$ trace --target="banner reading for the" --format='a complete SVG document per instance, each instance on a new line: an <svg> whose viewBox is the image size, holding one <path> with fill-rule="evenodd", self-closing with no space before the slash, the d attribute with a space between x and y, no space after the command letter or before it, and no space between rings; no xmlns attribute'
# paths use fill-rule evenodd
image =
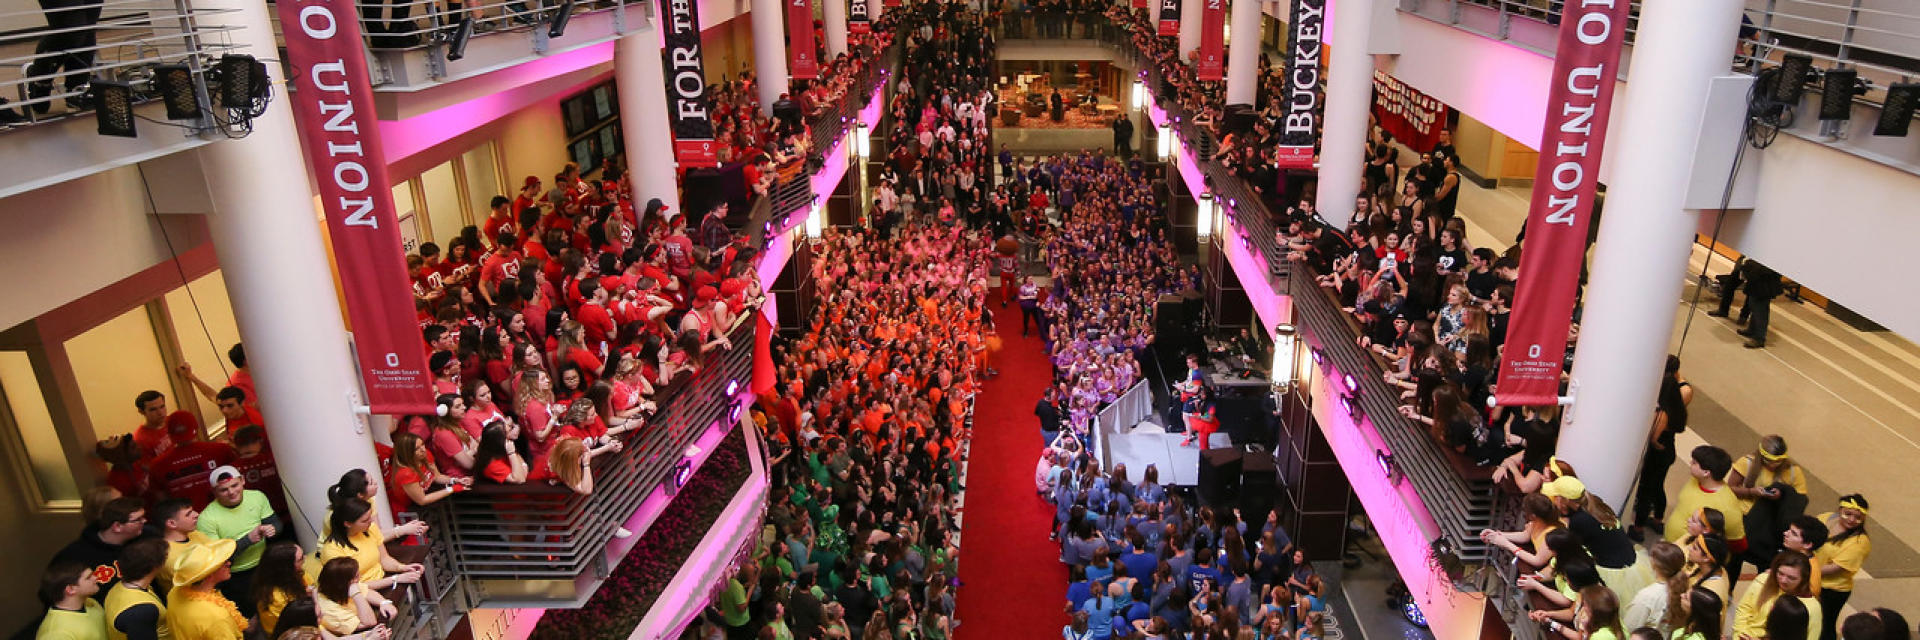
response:
<svg viewBox="0 0 1920 640"><path fill-rule="evenodd" d="M1570 322L1585 256L1603 148L1630 6L1626 3L1569 2L1560 29L1554 70L1520 266L1523 277L1517 282L1507 341L1500 363L1496 401L1500 405L1551 405L1557 402Z"/></svg>
<svg viewBox="0 0 1920 640"><path fill-rule="evenodd" d="M1157 35L1165 37L1175 37L1179 35L1180 12L1180 0L1159 0L1159 17Z"/></svg>
<svg viewBox="0 0 1920 640"><path fill-rule="evenodd" d="M697 7L693 0L659 0L660 12L666 26L664 56L665 80L671 124L675 139L674 147L675 157L683 168L718 167L717 146L715 142L700 46L700 21Z"/></svg>
<svg viewBox="0 0 1920 640"><path fill-rule="evenodd" d="M1317 123L1320 111L1319 94L1322 76L1322 46L1325 0L1293 0L1291 8L1291 29L1287 51L1285 79L1287 111L1282 123L1281 139L1277 151L1276 166L1283 169L1309 169L1314 167L1314 148L1318 138Z"/></svg>
<svg viewBox="0 0 1920 640"><path fill-rule="evenodd" d="M848 28L850 33L857 34L865 34L870 32L869 7L866 0L853 0L848 7Z"/></svg>
<svg viewBox="0 0 1920 640"><path fill-rule="evenodd" d="M813 79L817 77L819 69L814 34L811 0L786 0L789 35L788 49L790 54L789 73L790 77L796 79ZM844 0L826 0L831 2Z"/></svg>
<svg viewBox="0 0 1920 640"><path fill-rule="evenodd" d="M301 90L288 93L309 165L314 173L354 337L356 356L372 412L379 414L421 414L435 411L423 337L416 322L413 299L375 115L375 107L356 6L347 0L283 0L277 7L285 28L286 60L295 77L288 80Z"/></svg>
<svg viewBox="0 0 1920 640"><path fill-rule="evenodd" d="M1225 62L1224 45L1226 14L1226 0L1202 0L1201 36L1196 67L1196 79L1204 81L1221 81L1224 77Z"/></svg>

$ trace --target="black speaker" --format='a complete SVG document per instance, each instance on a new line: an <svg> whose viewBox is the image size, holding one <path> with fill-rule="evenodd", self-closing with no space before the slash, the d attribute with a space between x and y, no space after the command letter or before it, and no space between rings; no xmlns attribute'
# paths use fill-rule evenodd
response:
<svg viewBox="0 0 1920 640"><path fill-rule="evenodd" d="M1907 135L1915 112L1916 100L1920 98L1920 83L1900 83L1890 85L1873 135L1882 136L1902 137Z"/></svg>
<svg viewBox="0 0 1920 640"><path fill-rule="evenodd" d="M1787 54L1783 58L1773 89L1773 97L1775 101L1791 105L1798 104L1812 71L1812 58L1804 54Z"/></svg>
<svg viewBox="0 0 1920 640"><path fill-rule="evenodd" d="M1155 319L1156 335L1163 336L1176 331L1182 331L1187 324L1186 306L1182 297L1178 295L1168 294L1160 297L1155 306Z"/></svg>
<svg viewBox="0 0 1920 640"><path fill-rule="evenodd" d="M1242 471L1239 501L1239 507L1245 517L1255 519L1256 523L1275 506L1280 498L1280 488L1275 460L1270 452L1244 452L1241 463Z"/></svg>
<svg viewBox="0 0 1920 640"><path fill-rule="evenodd" d="M1241 480L1243 452L1236 448L1203 449L1200 456L1199 481L1198 488L1203 505L1229 505L1236 501Z"/></svg>
<svg viewBox="0 0 1920 640"><path fill-rule="evenodd" d="M187 65L161 65L153 68L154 73L153 82L156 90L160 93L166 108L167 118L171 120L199 119L203 114L198 100L194 75Z"/></svg>
<svg viewBox="0 0 1920 640"><path fill-rule="evenodd" d="M1860 85L1857 70L1851 69L1835 69L1825 72L1819 111L1819 120L1850 120L1852 100L1856 92L1865 89Z"/></svg>
<svg viewBox="0 0 1920 640"><path fill-rule="evenodd" d="M132 138L137 137L132 103L133 91L131 85L119 82L95 81L90 84L88 97L96 113L97 131L99 135Z"/></svg>

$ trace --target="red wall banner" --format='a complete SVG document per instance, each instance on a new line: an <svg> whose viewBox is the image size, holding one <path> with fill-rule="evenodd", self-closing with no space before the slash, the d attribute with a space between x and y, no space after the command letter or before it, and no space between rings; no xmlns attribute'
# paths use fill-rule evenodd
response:
<svg viewBox="0 0 1920 640"><path fill-rule="evenodd" d="M1196 79L1204 81L1221 81L1224 77L1225 60L1224 56L1226 11L1225 0L1203 0L1202 5L1201 36L1196 67Z"/></svg>
<svg viewBox="0 0 1920 640"><path fill-rule="evenodd" d="M1144 9L1149 8L1150 4L1149 0L1132 0L1130 6L1135 9Z"/></svg>
<svg viewBox="0 0 1920 640"><path fill-rule="evenodd" d="M1603 149L1630 3L1569 3L1560 30L1541 149L1521 259L1521 278L1517 284L1506 346L1498 370L1497 405L1549 405L1557 402L1569 327L1585 255Z"/></svg>
<svg viewBox="0 0 1920 640"><path fill-rule="evenodd" d="M787 24L789 31L788 49L790 54L789 73L790 77L796 79L815 79L818 75L819 67L817 57L817 49L814 39L812 8L811 0L787 0Z"/></svg>
<svg viewBox="0 0 1920 640"><path fill-rule="evenodd" d="M1432 149L1438 142L1438 135L1448 119L1449 107L1440 101L1377 69L1374 73L1374 91L1375 99L1372 110L1382 129L1412 148L1418 150Z"/></svg>
<svg viewBox="0 0 1920 640"><path fill-rule="evenodd" d="M314 172L354 337L356 355L372 412L382 414L432 413L434 406L423 338L418 326L383 152L377 132L370 77L355 6L349 0L285 0L277 5L285 29L286 55L297 91L288 93L308 163Z"/></svg>
<svg viewBox="0 0 1920 640"><path fill-rule="evenodd" d="M1180 11L1180 0L1159 0L1159 17L1157 35L1165 37L1175 37L1179 35Z"/></svg>

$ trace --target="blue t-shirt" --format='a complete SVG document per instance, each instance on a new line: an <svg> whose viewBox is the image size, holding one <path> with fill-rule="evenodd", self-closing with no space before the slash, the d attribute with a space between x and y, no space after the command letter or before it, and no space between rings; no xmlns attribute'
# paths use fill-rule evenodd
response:
<svg viewBox="0 0 1920 640"><path fill-rule="evenodd" d="M1121 557L1121 563L1127 568L1129 577L1145 580L1150 578L1157 567L1158 559L1156 555L1146 550L1136 550Z"/></svg>
<svg viewBox="0 0 1920 640"><path fill-rule="evenodd" d="M1213 567L1196 564L1189 568L1188 573L1189 590L1194 594L1199 594L1204 586L1212 588L1217 592L1223 579L1222 573Z"/></svg>
<svg viewBox="0 0 1920 640"><path fill-rule="evenodd" d="M1093 632L1095 638L1106 638L1110 636L1112 631L1112 619L1116 610L1116 605L1112 598L1103 596L1086 599L1079 609L1088 614L1089 629Z"/></svg>
<svg viewBox="0 0 1920 640"><path fill-rule="evenodd" d="M1089 582L1082 581L1070 583L1067 593L1067 601L1071 604L1085 601L1091 597L1091 591Z"/></svg>

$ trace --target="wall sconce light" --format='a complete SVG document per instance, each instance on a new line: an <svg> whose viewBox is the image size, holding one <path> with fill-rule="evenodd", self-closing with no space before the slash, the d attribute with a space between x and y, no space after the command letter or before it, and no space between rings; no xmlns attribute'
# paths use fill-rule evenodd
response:
<svg viewBox="0 0 1920 640"><path fill-rule="evenodd" d="M1144 108L1146 104L1146 89L1144 81L1140 80L1136 80L1132 83L1131 92L1131 101L1132 109L1137 111Z"/></svg>
<svg viewBox="0 0 1920 640"><path fill-rule="evenodd" d="M1212 192L1203 192L1196 197L1197 214L1196 219L1197 236L1204 241L1211 236L1216 206Z"/></svg>
<svg viewBox="0 0 1920 640"><path fill-rule="evenodd" d="M1166 161L1172 154L1174 139L1173 131L1171 125L1160 125L1157 131L1157 146L1156 144L1157 160Z"/></svg>
<svg viewBox="0 0 1920 640"><path fill-rule="evenodd" d="M862 122L856 124L853 130L854 136L852 147L855 157L863 161L867 160L870 156L870 132L869 127L866 123Z"/></svg>
<svg viewBox="0 0 1920 640"><path fill-rule="evenodd" d="M809 207L804 224L806 236L811 239L819 239L822 235L822 229L824 213L820 204L817 200Z"/></svg>
<svg viewBox="0 0 1920 640"><path fill-rule="evenodd" d="M1273 343L1272 363L1269 374L1272 385L1283 391L1291 388L1297 377L1294 364L1299 361L1296 353L1297 339L1297 331L1293 324L1281 323L1274 326L1272 335Z"/></svg>

